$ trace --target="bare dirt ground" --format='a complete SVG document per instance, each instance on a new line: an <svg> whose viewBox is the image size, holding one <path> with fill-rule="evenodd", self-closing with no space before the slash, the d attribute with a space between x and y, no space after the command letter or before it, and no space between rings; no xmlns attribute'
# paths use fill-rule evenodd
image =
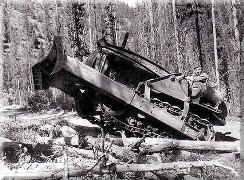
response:
<svg viewBox="0 0 244 180"><path fill-rule="evenodd" d="M227 118L227 120L225 121L227 121L225 126L214 126L215 131L219 134L216 135L219 135L219 140L231 140L235 141L236 140L240 140L240 133L241 127L240 123L241 119L239 118Z"/></svg>
<svg viewBox="0 0 244 180"><path fill-rule="evenodd" d="M13 172L10 170L17 169L23 170L30 169L41 169L46 167L42 167L41 163L45 164L50 163L49 168L53 168L56 166L63 166L65 157L69 159L69 167L80 167L81 164L85 165L89 164L92 165L96 164L97 160L93 158L87 158L87 156L77 154L75 155L69 152L68 155L64 153L64 145L66 141L63 136L68 133L72 134L73 133L69 123L79 125L80 127L84 126L86 130L96 128L96 125L93 125L88 121L77 116L76 112L70 112L51 110L34 113L22 109L18 106L0 107L0 138L6 138L10 140L28 144L45 144L44 149L34 155L25 155L29 153L22 152L17 159L11 159L2 158L0 161L0 177L2 172ZM157 163L162 162L187 161L191 161L195 160L200 161L217 160L226 166L234 168L237 173L240 173L240 157L238 153L220 153L212 151L208 151L204 152L192 150L193 151L183 151L179 154L171 154L163 152L145 156L144 163L147 162ZM228 120L225 126L221 127L213 127L217 133L216 141L226 141L226 143L240 140L240 123L232 118ZM205 168L203 174L202 171L193 172L183 177L187 179L236 179L230 171L216 168L213 169ZM116 177L116 179L161 179L173 179L179 176L176 172L164 173L159 174L151 173L144 173L143 175L139 173L130 174L124 174ZM83 138L88 134L82 134L82 136L72 138L70 143L76 147L81 146ZM101 176L95 175L85 176L86 178L97 179L105 179L112 178L105 175ZM87 142L83 142L83 149L89 149ZM49 146L50 139L55 138L55 144L52 140L53 145ZM111 158L113 163L117 161L112 156ZM51 153L45 151L47 150L53 151ZM126 154L129 158L130 153Z"/></svg>

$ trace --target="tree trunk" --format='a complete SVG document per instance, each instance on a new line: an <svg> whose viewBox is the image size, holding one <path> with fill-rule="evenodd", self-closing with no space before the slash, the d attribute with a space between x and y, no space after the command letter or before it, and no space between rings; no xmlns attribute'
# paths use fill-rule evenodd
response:
<svg viewBox="0 0 244 180"><path fill-rule="evenodd" d="M114 4L110 2L111 3L106 4L104 8L105 12L104 13L104 17L103 19L105 27L104 25L103 30L104 31L106 32L105 36L108 38L106 38L109 43L116 45L116 27L115 29L116 24L115 17Z"/></svg>
<svg viewBox="0 0 244 180"><path fill-rule="evenodd" d="M178 68L180 73L183 73L183 68L181 60L180 52L179 47L179 39L178 26L176 13L176 9L175 0L172 0L173 13L174 23L174 34L176 42L176 51L178 64Z"/></svg>
<svg viewBox="0 0 244 180"><path fill-rule="evenodd" d="M110 143L107 142L109 141L105 141L104 144L106 147L110 147L109 151L111 155L115 156L114 157L119 159L123 161L135 161L136 155L131 149L132 148L118 146L113 144L112 142ZM97 138L88 137L87 140L88 143L93 146L99 149L99 151L102 151L102 147L100 145L102 140Z"/></svg>
<svg viewBox="0 0 244 180"><path fill-rule="evenodd" d="M238 174L233 168L223 165L216 161L200 161L186 162L181 161L181 162L164 163L154 164L125 164L121 165L113 164L109 165L106 169L101 169L98 165L94 167L93 168L82 165L79 169L75 168L70 169L69 174L70 177L87 175L88 171L89 172L97 174L109 174L112 172L124 173L127 172L148 172L153 171L183 169L194 167L195 168L203 168L207 166L216 167L221 167L230 171L236 176L240 176ZM19 178L30 179L55 178L62 178L64 174L63 171L64 171L63 164L61 163L53 163L53 164L48 163L48 166L46 165L50 169L51 164L53 168L54 167L57 167L50 170L43 171L37 170L36 171L30 170L24 170L5 172L0 173L0 177L4 177L4 174L9 176L7 177L10 178ZM41 166L45 165L45 163L42 163Z"/></svg>
<svg viewBox="0 0 244 180"><path fill-rule="evenodd" d="M1 33L0 40L0 100L1 98L0 103L1 106L3 103L3 97L4 99L3 94L3 65L4 61L3 46L3 42L4 26L3 22L4 14L4 5L2 4L0 4L0 35Z"/></svg>
<svg viewBox="0 0 244 180"><path fill-rule="evenodd" d="M148 56L149 57L154 60L155 60L155 50L156 52L155 45L155 34L154 30L155 32L154 25L154 18L153 11L154 13L152 1L153 0L149 0L146 5L148 8L149 15L150 29L150 33L147 34L149 40L148 47L149 51Z"/></svg>
<svg viewBox="0 0 244 180"><path fill-rule="evenodd" d="M88 21L89 36L89 46L90 52L94 51L93 42L93 36L92 29L93 27L91 21L91 6L90 1L86 1L87 7Z"/></svg>
<svg viewBox="0 0 244 180"><path fill-rule="evenodd" d="M239 45L237 46L240 47L240 40L238 28L238 24L237 13L236 4L236 0L232 0L232 8L233 18L234 24L235 38Z"/></svg>
<svg viewBox="0 0 244 180"><path fill-rule="evenodd" d="M56 32L55 32L57 36L60 36L61 34L61 25L60 18L58 10L58 4L57 0L55 0L55 12L56 10L55 19L55 28Z"/></svg>
<svg viewBox="0 0 244 180"><path fill-rule="evenodd" d="M164 44L165 46L161 48L163 48L165 52L164 53L164 59L162 59L163 67L167 69L171 69L170 59L169 57L170 51L168 47L166 45L168 44L169 40L168 36L169 32L168 30L169 28L168 29L169 24L168 15L168 4L165 2L163 2L164 7L163 8L163 13L164 19L162 20L164 23L163 27L164 31L164 35L163 39L165 39L164 42L165 42Z"/></svg>
<svg viewBox="0 0 244 180"><path fill-rule="evenodd" d="M240 83L241 87L240 88L241 92L240 94L241 108L242 106L241 111L241 116L244 117L244 107L243 109L244 105L244 39L242 39L241 46L241 78ZM242 120L241 122L241 132L240 136L243 137L244 137L244 130L243 132L244 127L244 123ZM241 151L241 156L243 159L244 155L244 148L242 148ZM241 147L244 147L244 141L242 137L241 142ZM244 161L241 161L241 167L244 167ZM241 172L244 177L244 168L242 168Z"/></svg>
<svg viewBox="0 0 244 180"><path fill-rule="evenodd" d="M219 65L217 53L217 44L216 29L215 14L215 0L211 0L212 2L212 20L213 30L214 46L214 53L215 65L216 73L215 71L216 77L217 89L220 90L220 84L219 69Z"/></svg>
<svg viewBox="0 0 244 180"><path fill-rule="evenodd" d="M241 62L240 58L241 50L240 44L241 45L239 32L238 27L237 13L236 4L236 0L232 0L232 5L233 23L234 33L235 39L234 37L233 53L233 59L231 63L230 61L231 67L235 68L234 69L230 69L233 71L229 72L229 75L233 83L232 84L231 90L232 92L232 99L233 103L232 104L234 108L231 109L231 112L236 115L239 116L241 116L240 108L242 107L240 103L240 88L241 82L240 78L241 70Z"/></svg>
<svg viewBox="0 0 244 180"><path fill-rule="evenodd" d="M208 166L213 166L222 167L231 170L234 174L238 176L237 172L232 168L228 167L222 165L216 161L200 161L186 162L180 161L182 162L163 163L155 164L132 164L116 165L116 171L119 172L145 172L152 171L169 170L182 169L194 167L196 168L200 168Z"/></svg>
<svg viewBox="0 0 244 180"><path fill-rule="evenodd" d="M189 149L200 150L210 150L217 151L236 152L240 152L240 143L234 142L227 142L229 143L222 141L203 141L183 140L164 139L160 138L145 138L144 142L142 143L141 144L141 150L145 152L151 153L152 152L159 152L169 148ZM120 146L124 144L126 142L132 144L134 144L142 139L138 138L127 138L123 140L120 138L109 138L105 140L112 142L111 141Z"/></svg>
<svg viewBox="0 0 244 180"><path fill-rule="evenodd" d="M92 150L81 149L73 147L67 147L67 151L68 149L67 153L68 155L72 154L73 155L80 155L85 158L91 159L95 159L99 157L103 155L104 154L100 151L97 152L97 154ZM115 163L119 161L112 156L113 155L108 155L108 159L109 163ZM98 157L96 157L97 155Z"/></svg>
<svg viewBox="0 0 244 180"><path fill-rule="evenodd" d="M184 149L193 150L191 149L198 150L209 150L216 151L235 152L240 152L240 143L232 142L227 142L229 143L218 141L220 142L208 141L200 141L180 140L164 140L160 142L156 142L153 144L150 143L154 141L152 139L149 143L151 144L143 143L142 146L142 152L148 153L155 152L159 152L165 150L169 148L173 148Z"/></svg>
<svg viewBox="0 0 244 180"><path fill-rule="evenodd" d="M203 66L202 51L201 46L201 42L200 27L199 21L198 6L198 0L195 0L194 11L195 11L196 25L197 42L197 43L199 54L199 59L201 68Z"/></svg>

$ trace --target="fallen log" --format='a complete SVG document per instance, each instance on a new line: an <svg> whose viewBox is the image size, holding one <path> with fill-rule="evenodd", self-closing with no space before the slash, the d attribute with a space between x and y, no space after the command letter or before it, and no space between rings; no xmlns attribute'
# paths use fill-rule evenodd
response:
<svg viewBox="0 0 244 180"><path fill-rule="evenodd" d="M189 150L209 150L214 151L233 152L240 152L240 142L234 142L214 141L203 141L183 140L175 140L171 139L157 140L151 141L153 140L146 139L144 143L141 144L141 151L146 153L157 152L163 151L163 150L171 148L175 148Z"/></svg>
<svg viewBox="0 0 244 180"><path fill-rule="evenodd" d="M103 169L101 169L98 165L94 167L80 166L78 170L78 168L70 168L68 172L69 177L79 176L83 176L87 174L89 172L99 174L107 174L112 172L113 171L120 173L131 172L149 172L153 171L172 170L176 170L190 168L202 168L207 166L220 167L227 169L232 172L235 176L239 176L239 175L234 169L227 166L225 166L221 164L217 161L195 161L193 162L174 162L170 163L150 164L126 164L120 165L112 164ZM9 178L7 179L13 178L11 179L17 178L22 179L30 179L53 178L62 178L64 174L64 172L63 174L64 168L59 169L55 168L57 169L37 171L31 170L19 170L11 171L5 172L1 172L0 175L1 178ZM60 167L60 163L57 163L59 165L55 167Z"/></svg>
<svg viewBox="0 0 244 180"><path fill-rule="evenodd" d="M188 150L211 150L215 151L234 152L240 152L240 142L217 141L204 141L184 140L167 139L159 138L145 138L143 143L141 143L141 151L150 153L153 152L158 152L171 148L176 148ZM133 144L134 143L138 142L141 138L129 138L125 139L119 138L106 138L107 141L113 141L115 145L116 144L122 146L124 141L127 141Z"/></svg>
<svg viewBox="0 0 244 180"><path fill-rule="evenodd" d="M3 172L2 170L0 173L0 179L47 179L51 178L49 179L63 178L64 172L64 163L31 163L27 164L25 168L28 168L28 170L21 168L23 169L13 170L7 169ZM74 172L69 171L68 174L70 176L81 176L86 175L90 167L86 165L80 164L79 165L80 172L75 172L77 171L76 168L69 168L74 170L72 171ZM94 162L95 164L95 159ZM67 165L70 166L72 165Z"/></svg>
<svg viewBox="0 0 244 180"><path fill-rule="evenodd" d="M67 124L81 135L86 136L94 136L96 137L101 134L101 128L97 125L92 123L86 119L82 119L81 117L70 117L66 118L63 118L61 119L67 123Z"/></svg>
<svg viewBox="0 0 244 180"><path fill-rule="evenodd" d="M6 138L0 137L0 149L2 147L5 142L12 142L12 140Z"/></svg>
<svg viewBox="0 0 244 180"><path fill-rule="evenodd" d="M21 116L18 116L18 118L19 120L32 121L32 122L35 121L53 120L58 119L71 117L75 115L76 114L72 112L66 113L63 111L61 111L57 113L53 112L49 112L52 114L47 113L37 114L29 113L31 114L25 114Z"/></svg>
<svg viewBox="0 0 244 180"><path fill-rule="evenodd" d="M41 136L38 134L36 134L34 141L33 145L34 144L45 145L49 144L50 145L70 145L75 146L79 145L79 139L78 135L74 135L73 137L59 137L55 138L51 137L45 137Z"/></svg>
<svg viewBox="0 0 244 180"><path fill-rule="evenodd" d="M221 164L217 161L195 161L191 162L174 162L168 163L150 164L130 164L116 165L116 171L121 173L126 172L146 172L151 171L170 170L175 170L189 168L200 168L204 167L209 166L221 167L229 170L234 174L237 176L238 176L238 174L234 169L227 166L225 166Z"/></svg>
<svg viewBox="0 0 244 180"><path fill-rule="evenodd" d="M118 146L113 144L112 142L104 141L104 146L106 151L109 147L109 149L108 153L115 157L116 158L126 162L129 161L136 161L136 153L133 152L131 148ZM87 137L87 142L92 146L96 148L100 151L103 151L103 148L101 146L102 139L98 138L90 137L91 136Z"/></svg>
<svg viewBox="0 0 244 180"><path fill-rule="evenodd" d="M67 154L77 155L81 155L82 157L92 159L96 159L97 157L95 156L99 156L99 157L103 155L104 154L100 151L96 152L96 155L95 152L93 150L79 149L80 148L71 147L67 147ZM112 155L108 155L108 163L118 163L118 160L113 157Z"/></svg>
<svg viewBox="0 0 244 180"><path fill-rule="evenodd" d="M114 144L120 146L125 146L124 142L128 142L125 144L135 144L143 139L144 138L138 138L134 137L126 138L127 139L123 138L125 139L119 138L114 138L109 137L105 138L106 141L111 142L113 141Z"/></svg>

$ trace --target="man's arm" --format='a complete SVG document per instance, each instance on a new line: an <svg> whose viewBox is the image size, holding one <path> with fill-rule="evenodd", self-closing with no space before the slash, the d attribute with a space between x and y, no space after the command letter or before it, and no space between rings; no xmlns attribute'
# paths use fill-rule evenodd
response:
<svg viewBox="0 0 244 180"><path fill-rule="evenodd" d="M206 73L202 73L201 75L193 77L194 81L196 82L203 81L207 81L205 80L209 79L209 77Z"/></svg>
<svg viewBox="0 0 244 180"><path fill-rule="evenodd" d="M194 81L194 77L192 76L188 76L184 78L189 81Z"/></svg>

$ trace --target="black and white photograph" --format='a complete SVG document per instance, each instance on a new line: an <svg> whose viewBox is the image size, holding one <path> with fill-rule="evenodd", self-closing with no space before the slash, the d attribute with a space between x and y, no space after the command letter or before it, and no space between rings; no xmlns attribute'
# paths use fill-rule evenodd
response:
<svg viewBox="0 0 244 180"><path fill-rule="evenodd" d="M0 179L9 180L30 180L53 179L76 180L227 180L242 180L244 175L244 144L241 139L244 134L243 110L244 82L244 0L0 0Z"/></svg>

